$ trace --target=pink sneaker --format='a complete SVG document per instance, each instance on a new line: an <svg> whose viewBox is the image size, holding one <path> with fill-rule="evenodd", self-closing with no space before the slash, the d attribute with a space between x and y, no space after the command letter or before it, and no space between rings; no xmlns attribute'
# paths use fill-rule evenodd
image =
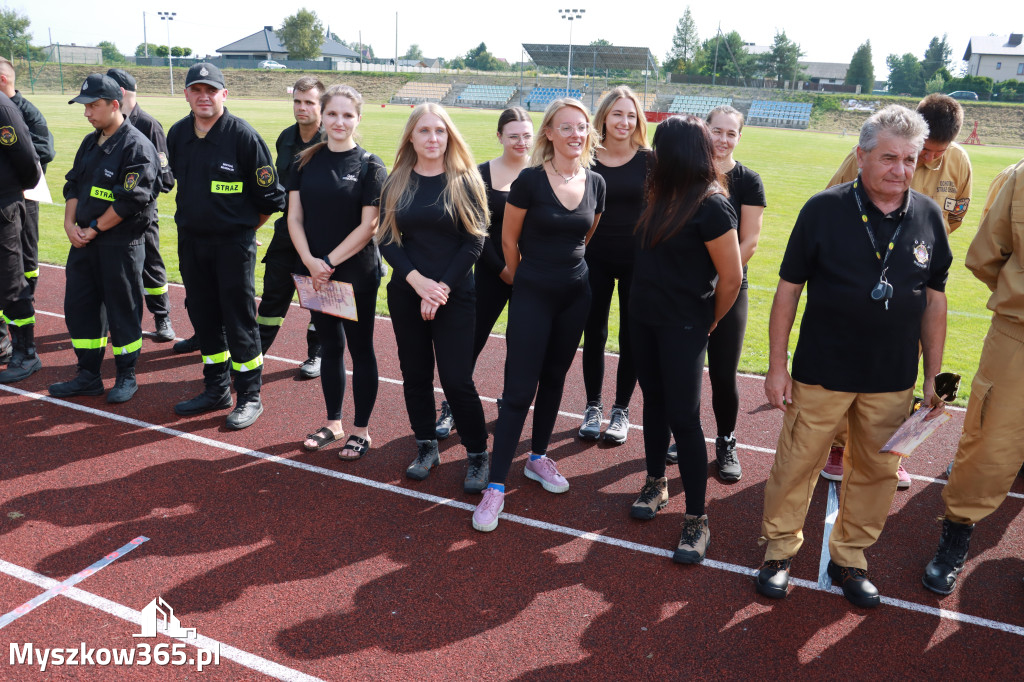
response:
<svg viewBox="0 0 1024 682"><path fill-rule="evenodd" d="M843 465L844 447L833 446L830 451L827 462L825 466L820 473L823 478L833 481L841 482L843 477Z"/></svg>
<svg viewBox="0 0 1024 682"><path fill-rule="evenodd" d="M472 519L473 528L479 531L486 532L492 531L497 527L500 513L502 512L504 505L504 493L494 488L489 487L484 490L482 499L475 510Z"/></svg>
<svg viewBox="0 0 1024 682"><path fill-rule="evenodd" d="M550 459L545 455L535 460L531 459L527 461L524 472L527 478L540 482L543 488L548 491L554 493L565 493L569 488L569 483L558 471L554 461Z"/></svg>
<svg viewBox="0 0 1024 682"><path fill-rule="evenodd" d="M898 474L898 480L897 489L901 490L908 489L911 485L912 479L901 464L898 469L897 476Z"/></svg>

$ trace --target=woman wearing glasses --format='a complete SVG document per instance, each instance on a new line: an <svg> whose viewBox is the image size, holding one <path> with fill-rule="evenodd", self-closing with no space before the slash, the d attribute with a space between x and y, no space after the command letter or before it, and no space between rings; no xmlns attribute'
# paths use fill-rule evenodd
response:
<svg viewBox="0 0 1024 682"><path fill-rule="evenodd" d="M417 444L417 456L405 471L408 478L422 481L440 461L435 431L435 407L433 385L435 361L441 384L450 402L469 461L464 490L477 493L486 485L487 435L483 410L473 380L472 342L475 323L475 293L472 269L482 250L487 223L486 191L469 149L442 106L431 102L414 107L400 140L395 164L383 187L381 202L381 252L395 270L388 286L388 304L397 343L406 406Z"/></svg>
<svg viewBox="0 0 1024 682"><path fill-rule="evenodd" d="M595 130L601 135L602 146L598 151L594 168L607 182L606 211L602 218L601 229L587 246L586 259L589 270L589 280L593 298L585 329L582 359L587 403L579 434L582 439L595 440L602 435L600 430L603 413L602 395L606 343L611 302L617 281L619 306L619 355L616 378L615 399L611 409L609 425L602 436L606 442L621 444L626 441L629 425L629 403L637 383L630 343L628 324L628 304L632 279L635 242L633 232L644 205L644 188L648 167L649 150L643 109L636 94L628 86L619 86L610 91L601 102L594 119Z"/></svg>
<svg viewBox="0 0 1024 682"><path fill-rule="evenodd" d="M482 255L474 270L476 293L476 322L473 353L474 366L487 341L495 323L507 304L512 291L512 276L505 264L502 248L502 223L510 187L520 172L528 166L530 149L533 141L533 124L528 113L520 107L510 107L502 112L498 119L497 138L503 149L502 155L478 166L487 191L490 224ZM436 426L437 439L447 438L454 427L454 421L448 401L442 401L440 414Z"/></svg>
<svg viewBox="0 0 1024 682"><path fill-rule="evenodd" d="M659 124L654 136L654 157L649 181L648 202L636 229L638 245L631 296L630 323L637 372L644 399L644 439L647 479L629 513L633 518L650 519L669 503L665 455L671 430L678 444L680 474L685 495L684 527L672 560L683 564L702 561L710 539L709 523L705 510L707 454L700 418L700 403L705 351L710 333L731 308L739 290L742 274L735 212L720 181L713 157L713 142L705 122L693 116L674 116Z"/></svg>
<svg viewBox="0 0 1024 682"><path fill-rule="evenodd" d="M565 377L572 363L589 310L590 294L584 251L605 207L605 181L590 169L597 140L584 105L575 99L556 99L547 108L531 158L532 164L512 184L505 212L502 239L506 267L514 279L514 292L510 300L503 405L496 428L489 484L473 516L473 527L484 532L495 529L504 503L504 486L531 402L536 394L531 450L524 472L526 477L537 481L549 492L564 493L570 486L546 454L562 394Z"/></svg>

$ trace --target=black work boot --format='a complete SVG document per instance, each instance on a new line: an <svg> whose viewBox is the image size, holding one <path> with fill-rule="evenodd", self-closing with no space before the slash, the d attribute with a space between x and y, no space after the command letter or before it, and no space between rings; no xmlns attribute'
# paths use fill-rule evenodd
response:
<svg viewBox="0 0 1024 682"><path fill-rule="evenodd" d="M104 387L100 374L90 370L79 368L78 373L75 378L69 381L56 383L49 386L48 391L51 396L62 398L77 396L96 396L104 394Z"/></svg>
<svg viewBox="0 0 1024 682"><path fill-rule="evenodd" d="M154 340L158 342L171 342L176 338L175 333L168 315L160 315L154 317L155 329Z"/></svg>
<svg viewBox="0 0 1024 682"><path fill-rule="evenodd" d="M26 324L20 327L10 326L9 331L11 336L12 354L11 358L6 369L0 372L0 383L14 383L22 380L30 376L42 368L42 364L35 351L34 334L34 324Z"/></svg>
<svg viewBox="0 0 1024 682"><path fill-rule="evenodd" d="M182 340L175 343L172 348L174 353L181 354L196 352L200 350L200 345L198 335L194 333L191 337Z"/></svg>
<svg viewBox="0 0 1024 682"><path fill-rule="evenodd" d="M950 594L955 587L958 575L964 565L968 553L970 538L975 525L959 524L944 518L940 540L936 554L926 567L922 580L925 587L930 590L939 594L946 595Z"/></svg>
<svg viewBox="0 0 1024 682"><path fill-rule="evenodd" d="M134 396L138 389L134 368L129 369L118 369L116 381L114 386L107 395L107 403L121 403L126 402Z"/></svg>
<svg viewBox="0 0 1024 682"><path fill-rule="evenodd" d="M226 422L228 428L239 430L247 427L254 423L264 410L262 404L259 391L252 391L239 394L238 403L234 410L228 416Z"/></svg>

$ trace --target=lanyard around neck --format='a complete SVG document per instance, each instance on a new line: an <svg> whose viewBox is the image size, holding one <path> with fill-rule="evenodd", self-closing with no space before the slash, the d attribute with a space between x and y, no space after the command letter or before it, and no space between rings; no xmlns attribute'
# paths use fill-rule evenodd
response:
<svg viewBox="0 0 1024 682"><path fill-rule="evenodd" d="M901 214L898 220L896 228L885 252L884 257L880 251L868 217L865 211L860 194L860 189L861 179L859 175L853 186L853 193L863 222L872 247L877 258L881 263L884 273L886 269L887 260L893 250L901 230L903 220L905 213Z"/></svg>

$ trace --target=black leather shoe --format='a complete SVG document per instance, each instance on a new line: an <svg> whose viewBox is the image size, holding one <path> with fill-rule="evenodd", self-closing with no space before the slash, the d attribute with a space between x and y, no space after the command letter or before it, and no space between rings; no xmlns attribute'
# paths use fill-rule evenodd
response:
<svg viewBox="0 0 1024 682"><path fill-rule="evenodd" d="M944 519L940 541L936 554L926 567L922 580L923 584L927 589L942 595L948 595L954 590L959 573L963 569L969 549L969 545L974 525L960 524Z"/></svg>
<svg viewBox="0 0 1024 682"><path fill-rule="evenodd" d="M198 335L195 333L192 337L176 342L172 348L174 353L182 354L196 352L200 350L200 345Z"/></svg>
<svg viewBox="0 0 1024 682"><path fill-rule="evenodd" d="M137 391L138 387L134 370L126 370L118 373L115 385L108 394L107 399L107 403L121 403L126 402L132 398Z"/></svg>
<svg viewBox="0 0 1024 682"><path fill-rule="evenodd" d="M756 578L756 591L764 596L775 599L781 599L787 597L791 559L783 560L768 560L762 565Z"/></svg>
<svg viewBox="0 0 1024 682"><path fill-rule="evenodd" d="M880 605L880 596L877 589L868 578L867 570L853 567L842 567L830 560L827 569L828 574L832 580L834 585L841 587L847 600L856 606L863 608L872 608Z"/></svg>
<svg viewBox="0 0 1024 682"><path fill-rule="evenodd" d="M225 389L222 393L209 389L192 399L181 402L175 405L174 410L177 414L184 416L190 416L204 413L210 411L230 408L233 402L230 389Z"/></svg>
<svg viewBox="0 0 1024 682"><path fill-rule="evenodd" d="M69 381L56 383L49 386L47 391L54 397L63 398L75 396L96 396L103 395L104 389L101 377L97 374L88 370L80 370L75 378Z"/></svg>
<svg viewBox="0 0 1024 682"><path fill-rule="evenodd" d="M227 416L226 425L229 428L239 430L247 427L254 423L263 412L263 408L259 392L247 392L239 396L238 403L234 410Z"/></svg>

